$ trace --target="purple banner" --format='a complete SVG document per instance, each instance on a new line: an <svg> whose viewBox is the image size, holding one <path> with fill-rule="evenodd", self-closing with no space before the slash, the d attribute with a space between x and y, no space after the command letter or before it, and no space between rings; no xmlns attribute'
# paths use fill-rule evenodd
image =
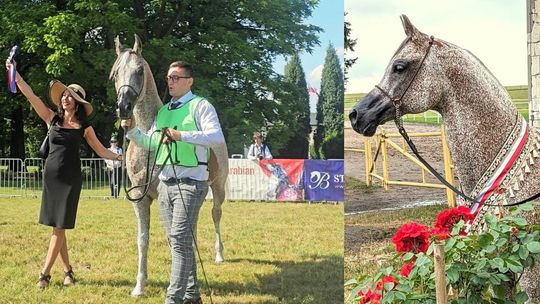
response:
<svg viewBox="0 0 540 304"><path fill-rule="evenodd" d="M344 160L304 160L304 182L305 200L314 201L344 201Z"/></svg>

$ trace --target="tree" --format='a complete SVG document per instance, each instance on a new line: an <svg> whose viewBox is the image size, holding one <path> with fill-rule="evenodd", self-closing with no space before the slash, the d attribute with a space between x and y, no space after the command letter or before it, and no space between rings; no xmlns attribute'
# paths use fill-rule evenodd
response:
<svg viewBox="0 0 540 304"><path fill-rule="evenodd" d="M207 0L177 1L126 1L87 0L73 1L66 0L44 1L21 0L0 2L0 13L3 17L0 21L0 47L6 50L14 44L22 46L17 68L39 96L46 100L48 79L57 78L67 83L78 82L84 87L98 114L92 123L100 140L105 143L114 128L114 113L116 96L112 83L107 76L115 59L114 38L118 34L122 42L129 46L132 42L134 32L141 37L143 44L143 55L150 64L160 92L166 97L166 84L164 76L171 61L181 60L192 62L195 67L195 92L208 98L216 107L229 148L230 153L241 153L245 143L250 141L252 131L266 124L280 125L293 120L285 102L289 94L283 91L285 81L272 70L272 63L277 56L292 56L297 50L309 52L318 42L317 34L321 28L304 23L304 19L310 15L318 1L296 0L272 0L224 1L218 2ZM45 125L33 114L23 96L10 97L4 86L0 86L0 104L7 110L0 114L0 128L22 124L20 117L11 113L22 104L26 151L35 151L46 131ZM12 140L2 133L0 152L5 155ZM280 137L289 138L292 130L282 127ZM83 156L89 156L89 151L83 151Z"/></svg>
<svg viewBox="0 0 540 304"><path fill-rule="evenodd" d="M310 122L310 117L309 98L305 76L298 53L295 53L288 63L286 64L284 76L286 85L290 86L291 98L284 101L293 119L287 123L287 127L293 132L286 143L286 145L276 153L278 157L285 158L297 158L304 159L308 158L309 146L309 135L311 131Z"/></svg>
<svg viewBox="0 0 540 304"><path fill-rule="evenodd" d="M342 159L344 142L343 137L343 131L344 123L343 118L344 96L344 85L343 74L336 51L331 43L328 48L322 73L321 87L320 94L317 105L317 119L318 123L315 135L315 150L319 158L330 159Z"/></svg>
<svg viewBox="0 0 540 304"><path fill-rule="evenodd" d="M345 39L344 44L346 53L344 54L348 55L346 51L354 52L354 47L356 46L357 40L350 37L352 32L351 27L351 23L346 21L345 23L344 21L344 35ZM356 61L359 58L356 57L352 58L345 58L344 70L344 74L346 75L348 71ZM345 18L347 15L347 13L345 13ZM347 80L347 78L345 78L345 83Z"/></svg>

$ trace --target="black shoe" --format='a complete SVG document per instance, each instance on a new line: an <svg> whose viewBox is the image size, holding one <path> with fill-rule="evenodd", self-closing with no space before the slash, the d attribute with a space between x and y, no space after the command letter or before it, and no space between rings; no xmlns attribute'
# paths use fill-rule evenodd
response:
<svg viewBox="0 0 540 304"><path fill-rule="evenodd" d="M43 289L49 286L51 278L51 275L45 275L41 273L40 272L39 278L37 283L37 287L38 287L41 289Z"/></svg>
<svg viewBox="0 0 540 304"><path fill-rule="evenodd" d="M201 304L203 303L201 298L200 297L196 299L187 299L183 301L183 304Z"/></svg>
<svg viewBox="0 0 540 304"><path fill-rule="evenodd" d="M64 276L65 274L63 285L66 286L70 286L74 284L76 280L75 280L73 271L71 266L70 265L70 270L66 272L64 272Z"/></svg>

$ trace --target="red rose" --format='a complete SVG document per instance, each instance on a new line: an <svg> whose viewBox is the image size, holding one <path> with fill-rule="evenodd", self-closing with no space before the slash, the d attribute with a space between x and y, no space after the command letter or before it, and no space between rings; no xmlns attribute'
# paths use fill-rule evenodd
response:
<svg viewBox="0 0 540 304"><path fill-rule="evenodd" d="M414 261L404 264L400 272L400 274L404 277L409 277L409 275L414 265Z"/></svg>
<svg viewBox="0 0 540 304"><path fill-rule="evenodd" d="M391 276L385 275L387 276L384 276L383 280L378 282L376 286L376 290L378 291L382 291L383 289L384 284L389 283L393 283L393 287L392 288L396 286L398 282Z"/></svg>
<svg viewBox="0 0 540 304"><path fill-rule="evenodd" d="M396 247L396 251L401 252L414 252L412 253L426 252L429 246L429 232L427 227L417 223L411 222L403 225L396 233L392 240Z"/></svg>
<svg viewBox="0 0 540 304"><path fill-rule="evenodd" d="M461 220L465 222L469 220L474 220L474 215L470 213L470 208L463 206L458 206L457 208L453 208L448 210L443 210L437 217L434 227L437 228L445 228L450 232L453 226Z"/></svg>
<svg viewBox="0 0 540 304"><path fill-rule="evenodd" d="M374 292L370 289L369 288L365 294L363 291L359 291L358 294L361 298L358 303L359 304L380 304L381 302L382 295Z"/></svg>

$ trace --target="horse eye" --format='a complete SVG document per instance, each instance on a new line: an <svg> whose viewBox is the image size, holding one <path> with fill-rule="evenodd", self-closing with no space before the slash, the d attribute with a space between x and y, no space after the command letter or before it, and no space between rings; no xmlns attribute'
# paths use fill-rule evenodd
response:
<svg viewBox="0 0 540 304"><path fill-rule="evenodd" d="M408 66L408 62L404 60L396 60L393 65L393 72L400 73L404 72L407 68Z"/></svg>

